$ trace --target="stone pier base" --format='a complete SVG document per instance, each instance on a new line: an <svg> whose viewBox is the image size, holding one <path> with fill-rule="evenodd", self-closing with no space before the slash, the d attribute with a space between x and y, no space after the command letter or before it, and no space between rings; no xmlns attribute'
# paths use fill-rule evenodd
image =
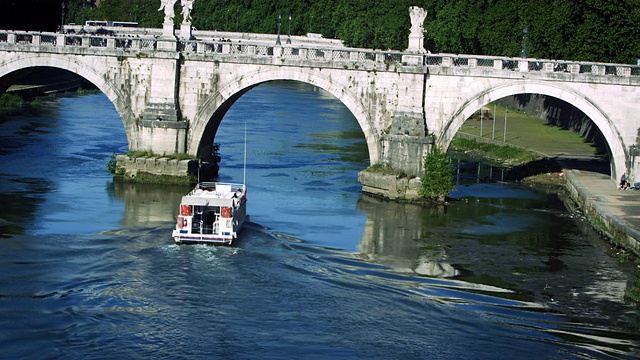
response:
<svg viewBox="0 0 640 360"><path fill-rule="evenodd" d="M189 170L189 164L195 160L183 160L171 159L164 157L141 157L133 158L122 154L116 156L116 175L121 176L125 179L133 180L141 174L156 176L172 177L176 178L176 182L182 182L189 181L191 176Z"/></svg>
<svg viewBox="0 0 640 360"><path fill-rule="evenodd" d="M406 202L424 202L425 200L418 194L421 187L420 178L400 178L396 175L384 175L372 172L363 171L358 174L358 180L362 185L362 192L374 196L390 200Z"/></svg>
<svg viewBox="0 0 640 360"><path fill-rule="evenodd" d="M122 154L116 156L115 172L114 177L121 178L125 180L136 182L155 183L168 183L177 184L194 183L202 181L209 181L215 178L218 174L220 157L216 157L201 159L185 159L181 160L158 156L148 156L132 157Z"/></svg>

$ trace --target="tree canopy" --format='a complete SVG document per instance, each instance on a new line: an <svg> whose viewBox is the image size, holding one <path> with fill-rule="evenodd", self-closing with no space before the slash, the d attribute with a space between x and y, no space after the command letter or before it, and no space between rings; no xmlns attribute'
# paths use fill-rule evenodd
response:
<svg viewBox="0 0 640 360"><path fill-rule="evenodd" d="M303 35L309 32L321 33L326 37L339 38L348 46L365 48L402 50L407 48L410 24L409 6L419 6L429 11L425 23L425 46L433 52L507 56L520 57L524 39L523 28L527 26L526 41L526 56L536 58L625 63L635 63L640 56L640 43L634 41L640 34L640 0L539 0L535 1L515 0L294 0L196 0L192 14L194 27L201 30L219 30L264 33L277 33L278 14L281 14L281 34L287 34L290 25L292 35ZM159 10L160 0L101 0L98 7L93 5L96 0L65 0L67 9L66 22L82 23L84 19L135 21L146 27L160 27L164 16ZM181 23L180 0L176 0L176 24ZM51 17L59 19L61 14L52 13Z"/></svg>

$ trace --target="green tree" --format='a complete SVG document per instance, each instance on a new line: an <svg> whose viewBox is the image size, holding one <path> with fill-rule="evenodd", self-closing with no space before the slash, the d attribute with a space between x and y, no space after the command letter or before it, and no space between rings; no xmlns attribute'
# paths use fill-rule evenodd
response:
<svg viewBox="0 0 640 360"><path fill-rule="evenodd" d="M403 50L407 48L410 24L409 6L421 6L429 12L425 22L425 46L433 52L520 57L523 37L523 27L528 26L526 47L528 57L602 62L635 63L640 56L640 43L635 41L640 35L640 0L586 0L579 2L568 0L480 0L474 1L452 0L198 0L194 3L193 26L201 30L222 30L273 34L277 32L278 14L282 14L281 35L287 35L291 13L291 35L303 35L310 31L332 38L339 38L348 46L364 48ZM135 21L144 27L162 27L163 15L159 10L160 0L102 0L99 6L86 6L86 0L67 0L67 22L82 23L83 19ZM176 0L176 25L181 22L180 1ZM58 19L60 14L51 14Z"/></svg>
<svg viewBox="0 0 640 360"><path fill-rule="evenodd" d="M575 42L581 46L575 48L575 57L581 60L626 63L634 62L639 56L637 42L630 39L636 39L640 33L638 26L640 19L640 0L585 0L583 5L582 21L576 32Z"/></svg>

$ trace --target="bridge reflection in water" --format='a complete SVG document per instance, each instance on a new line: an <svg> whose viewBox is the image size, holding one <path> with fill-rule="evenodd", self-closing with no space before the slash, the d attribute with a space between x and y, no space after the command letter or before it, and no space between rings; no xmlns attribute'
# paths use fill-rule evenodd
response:
<svg viewBox="0 0 640 360"><path fill-rule="evenodd" d="M437 237L438 226L446 226L447 219L444 206L425 207L413 204L404 204L382 200L364 194L357 204L357 208L367 213L367 220L360 246L361 256L366 259L388 266L394 271L436 277L451 277L459 275L460 271L447 262L447 257L444 247L438 243L430 243L427 239L431 237Z"/></svg>

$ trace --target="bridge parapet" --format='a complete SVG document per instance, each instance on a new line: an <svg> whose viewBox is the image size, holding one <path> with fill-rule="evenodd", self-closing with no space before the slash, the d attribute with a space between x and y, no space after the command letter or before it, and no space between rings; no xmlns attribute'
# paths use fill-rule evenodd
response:
<svg viewBox="0 0 640 360"><path fill-rule="evenodd" d="M535 59L529 58L525 59L504 57L496 57L472 55L444 54L428 54L424 56L424 64L432 68L439 67L448 68L494 70L498 72L503 71L532 73L583 74L601 76L614 76L626 78L640 78L640 66L634 65L606 63L584 62L544 59Z"/></svg>
<svg viewBox="0 0 640 360"><path fill-rule="evenodd" d="M110 56L139 56L136 51L145 52L145 56L166 58L166 54L155 54L166 52L181 52L185 57L200 56L204 60L227 55L235 57L289 59L326 62L328 67L336 66L353 68L373 66L380 70L376 64L385 64L385 69L400 72L437 72L476 69L493 72L497 77L510 73L527 73L531 76L553 74L557 76L582 74L591 76L589 81L611 83L628 83L630 79L640 84L640 66L636 65L571 61L544 59L526 59L494 56L450 54L419 54L395 51L387 51L305 44L270 45L263 42L211 40L200 39L190 40L168 39L157 36L121 33L114 35L68 33L64 34L39 32L0 30L0 50L43 52L58 52L68 54L85 54L89 51ZM328 64L339 62L335 65Z"/></svg>
<svg viewBox="0 0 640 360"><path fill-rule="evenodd" d="M18 32L0 31L0 50L20 51L31 52L58 52L68 54L84 54L88 49L108 55L116 56L115 50L131 49L134 50L156 50L158 39L155 37L117 37L93 34L64 34L32 32Z"/></svg>

